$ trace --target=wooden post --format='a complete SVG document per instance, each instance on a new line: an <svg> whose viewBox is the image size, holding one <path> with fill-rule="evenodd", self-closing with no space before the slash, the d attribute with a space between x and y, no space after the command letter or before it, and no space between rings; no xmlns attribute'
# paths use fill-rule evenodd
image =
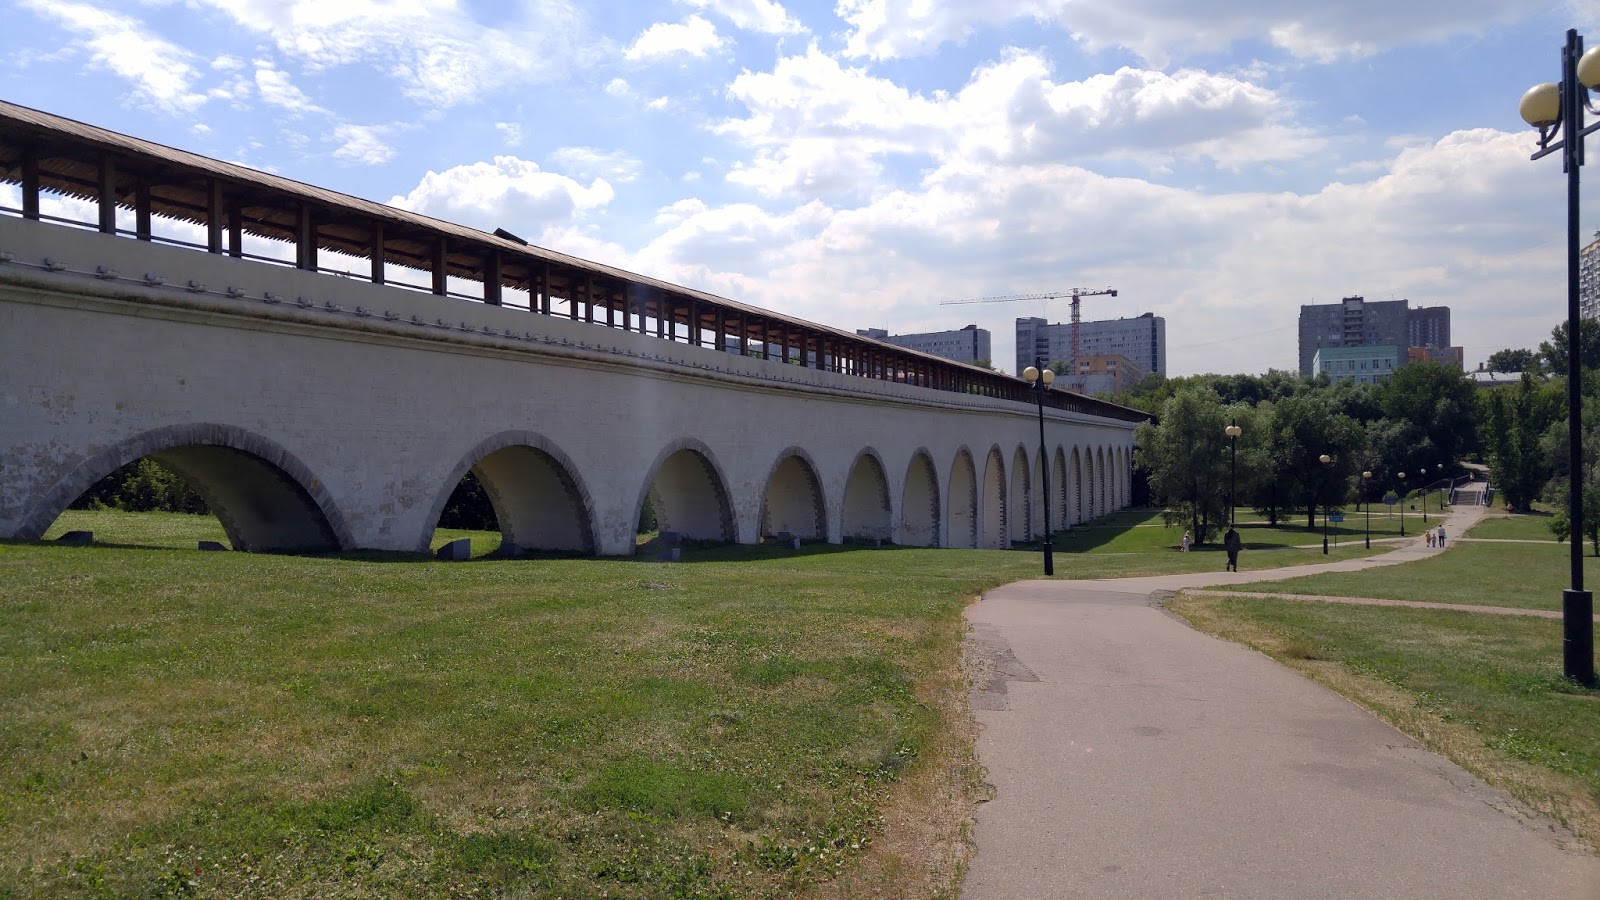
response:
<svg viewBox="0 0 1600 900"><path fill-rule="evenodd" d="M374 219L371 225L371 231L369 242L371 261L371 271L370 276L373 284L380 285L385 284L385 245L384 224L382 220Z"/></svg>
<svg viewBox="0 0 1600 900"><path fill-rule="evenodd" d="M318 264L318 250L316 242L316 228L311 207L306 203L302 203L299 207L296 226L297 268L309 271L316 271Z"/></svg>
<svg viewBox="0 0 1600 900"><path fill-rule="evenodd" d="M152 203L151 190L149 184L142 181L135 186L135 235L137 240L150 241L152 237Z"/></svg>
<svg viewBox="0 0 1600 900"><path fill-rule="evenodd" d="M25 219L40 220L40 177L37 154L33 147L28 147L23 150L21 165L22 211Z"/></svg>
<svg viewBox="0 0 1600 900"><path fill-rule="evenodd" d="M594 280L592 275L586 275L584 285L584 295L585 323L594 324Z"/></svg>
<svg viewBox="0 0 1600 900"><path fill-rule="evenodd" d="M502 257L499 249L491 249L486 256L485 263L483 298L486 304L498 306L502 304L503 294Z"/></svg>
<svg viewBox="0 0 1600 900"><path fill-rule="evenodd" d="M448 252L448 244L446 236L438 235L434 243L431 268L432 280L432 294L439 296L446 296L448 288L447 278Z"/></svg>
<svg viewBox="0 0 1600 900"><path fill-rule="evenodd" d="M206 215L207 237L207 251L218 255L224 252L224 239L226 220L223 187L220 179L210 178L207 184L207 206ZM301 213L302 219L309 213L302 204Z"/></svg>
<svg viewBox="0 0 1600 900"><path fill-rule="evenodd" d="M228 202L227 209L228 252L231 257L238 258L242 257L243 251L243 220L242 203L237 197Z"/></svg>
<svg viewBox="0 0 1600 900"><path fill-rule="evenodd" d="M99 177L99 194L98 198L99 214L99 231L108 234L116 234L117 194L117 177L114 157L107 153L102 156Z"/></svg>
<svg viewBox="0 0 1600 900"><path fill-rule="evenodd" d="M550 276L550 263L546 260L542 263L539 275L539 308L541 313L545 315L551 315Z"/></svg>

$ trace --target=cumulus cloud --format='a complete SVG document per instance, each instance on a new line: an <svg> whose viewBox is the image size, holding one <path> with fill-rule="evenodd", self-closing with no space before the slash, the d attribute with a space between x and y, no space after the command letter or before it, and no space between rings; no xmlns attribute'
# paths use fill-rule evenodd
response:
<svg viewBox="0 0 1600 900"><path fill-rule="evenodd" d="M169 113L192 113L206 102L207 95L196 88L198 58L187 50L150 32L142 23L130 17L85 4L55 0L22 0L23 5L42 16L53 19L68 31L80 36L82 48L96 66L106 69L131 84L135 101Z"/></svg>
<svg viewBox="0 0 1600 900"><path fill-rule="evenodd" d="M1114 157L1161 169L1175 159L1206 159L1226 168L1301 158L1323 146L1320 137L1292 122L1293 104L1278 92L1234 76L1184 70L1172 74L1128 68L1074 82L1055 82L1048 61L1035 54L1014 51L1001 61L979 68L959 93L921 95L860 68L846 67L813 45L803 54L780 59L770 73L743 73L729 86L728 97L746 107L748 115L719 123L716 129L755 151L754 157L733 166L728 179L769 195L874 189L886 158L900 156L946 161L967 158L1004 165Z"/></svg>
<svg viewBox="0 0 1600 900"><path fill-rule="evenodd" d="M537 163L512 156L497 156L491 161L458 166L439 172L429 171L410 193L390 199L391 205L490 231L501 226L520 234L533 235L548 229L569 226L589 211L607 206L615 195L609 183L596 177L587 186L570 177L544 171Z"/></svg>
<svg viewBox="0 0 1600 900"><path fill-rule="evenodd" d="M1286 4L1273 0L1222 0L1203 4L1158 0L995 0L983 3L927 3L920 0L838 0L838 14L850 25L845 50L850 56L886 59L924 55L948 43L960 43L979 29L1027 19L1064 30L1091 50L1123 46L1160 67L1171 59L1223 51L1244 40L1265 40L1296 58L1320 61L1368 54L1399 44L1436 41L1455 35L1481 34L1498 24L1527 16L1532 8L1518 0L1418 0L1401 4L1383 0L1357 0L1328 4Z"/></svg>
<svg viewBox="0 0 1600 900"><path fill-rule="evenodd" d="M614 183L627 183L637 179L641 168L641 161L626 152L589 147L562 147L552 152L548 161L566 173L578 177L600 177Z"/></svg>
<svg viewBox="0 0 1600 900"><path fill-rule="evenodd" d="M348 162L366 165L377 165L387 162L396 155L396 150L384 140L394 129L387 126L366 126L342 123L337 125L329 139L338 145L333 153L335 158Z"/></svg>
<svg viewBox="0 0 1600 900"><path fill-rule="evenodd" d="M554 80L564 76L568 61L583 52L579 15L569 3L557 1L521 5L509 18L488 25L474 19L468 6L451 0L411 0L405 3L365 0L192 0L193 4L214 8L244 28L271 41L281 54L314 69L365 63L396 77L406 96L424 106L444 108L477 101L492 89Z"/></svg>
<svg viewBox="0 0 1600 900"><path fill-rule="evenodd" d="M650 61L681 54L704 58L710 51L724 45L713 24L701 16L693 15L681 23L656 23L644 30L624 52L624 58L630 61Z"/></svg>
<svg viewBox="0 0 1600 900"><path fill-rule="evenodd" d="M326 114L327 110L317 105L297 87L293 84L287 74L274 68L270 62L257 60L255 72L255 86L258 94L264 103L290 112L297 115L309 112Z"/></svg>
<svg viewBox="0 0 1600 900"><path fill-rule="evenodd" d="M743 30L771 34L796 34L805 31L804 26L787 12L783 5L773 0L679 0L697 8L709 11L728 19L734 26Z"/></svg>

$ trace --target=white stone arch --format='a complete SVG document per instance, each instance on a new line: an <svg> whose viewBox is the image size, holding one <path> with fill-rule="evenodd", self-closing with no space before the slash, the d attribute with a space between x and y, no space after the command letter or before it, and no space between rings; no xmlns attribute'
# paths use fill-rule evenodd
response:
<svg viewBox="0 0 1600 900"><path fill-rule="evenodd" d="M982 520L982 534L981 547L988 549L1005 549L1008 545L1006 496L1007 492L1006 466L1003 453L999 445L993 445L987 453L980 494L980 509Z"/></svg>
<svg viewBox="0 0 1600 900"><path fill-rule="evenodd" d="M1105 450L1103 446L1096 447L1097 475L1095 486L1097 493L1097 508L1103 516L1110 512L1107 480L1108 474Z"/></svg>
<svg viewBox="0 0 1600 900"><path fill-rule="evenodd" d="M796 446L787 448L778 455L766 478L759 524L758 537L787 533L798 538L810 540L823 540L827 539L826 522L827 505L817 466L805 449Z"/></svg>
<svg viewBox="0 0 1600 900"><path fill-rule="evenodd" d="M30 500L17 538L38 540L70 504L101 479L127 464L148 456L175 472L201 496L221 523L233 548L243 551L281 552L334 550L354 546L342 513L323 485L297 457L271 439L235 426L212 423L188 423L149 430L78 460L48 490Z"/></svg>
<svg viewBox="0 0 1600 900"><path fill-rule="evenodd" d="M447 476L431 511L424 548L431 542L431 533L454 489L468 471L472 471L492 503L503 541L528 549L594 553L597 512L593 500L582 483L570 458L547 436L527 430L507 430L484 439L464 454Z"/></svg>
<svg viewBox="0 0 1600 900"><path fill-rule="evenodd" d="M868 447L859 452L849 471L845 486L842 505L840 536L847 539L890 541L893 536L893 510L886 468L881 457L875 449Z"/></svg>
<svg viewBox="0 0 1600 900"><path fill-rule="evenodd" d="M1049 499L1045 494L1045 482L1050 480L1052 488L1055 483L1052 478L1047 478L1047 458L1044 454L1045 450L1041 447L1033 457L1033 464L1030 468L1029 517L1030 531L1031 535L1043 537L1046 506ZM1052 527L1059 527L1060 520L1052 515Z"/></svg>
<svg viewBox="0 0 1600 900"><path fill-rule="evenodd" d="M963 445L957 451L951 465L949 484L949 518L947 546L958 548L976 548L978 544L978 487L975 463L971 451Z"/></svg>
<svg viewBox="0 0 1600 900"><path fill-rule="evenodd" d="M940 542L941 509L939 481L932 455L926 448L919 447L913 454L902 483L900 524L898 542L904 545L924 547L938 546Z"/></svg>
<svg viewBox="0 0 1600 900"><path fill-rule="evenodd" d="M1007 503L1007 543L1021 543L1031 539L1029 507L1033 488L1030 482L1032 472L1026 449L1019 445L1012 454L1009 483L1009 495Z"/></svg>
<svg viewBox="0 0 1600 900"><path fill-rule="evenodd" d="M1069 493L1069 518L1072 525L1080 524L1086 520L1085 516L1083 484L1083 460L1080 447L1074 445L1071 452L1070 462Z"/></svg>
<svg viewBox="0 0 1600 900"><path fill-rule="evenodd" d="M714 453L700 440L682 437L664 447L648 469L629 524L638 523L646 498L651 501L661 531L673 531L687 539L738 542L738 532L723 470Z"/></svg>
<svg viewBox="0 0 1600 900"><path fill-rule="evenodd" d="M1094 487L1096 478L1098 473L1095 465L1093 448L1086 446L1084 456L1084 466L1083 479L1084 497L1083 508L1085 521L1092 521L1101 513L1096 507L1097 496Z"/></svg>

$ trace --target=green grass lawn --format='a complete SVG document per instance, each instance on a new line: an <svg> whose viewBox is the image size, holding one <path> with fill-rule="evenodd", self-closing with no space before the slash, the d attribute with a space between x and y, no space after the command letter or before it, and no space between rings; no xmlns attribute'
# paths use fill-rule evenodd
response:
<svg viewBox="0 0 1600 900"><path fill-rule="evenodd" d="M1056 547L1078 552L1115 553L1147 553L1155 551L1176 551L1186 528L1182 525L1166 526L1160 510L1127 510L1055 535ZM1290 519L1280 518L1278 526L1269 526L1265 520L1241 509L1235 519L1247 552L1241 557L1242 564L1250 561L1253 551L1314 549L1320 556L1323 533L1321 516L1316 528L1305 528L1303 515ZM1365 519L1347 511L1345 522L1329 526L1330 547L1337 546L1346 552L1341 558L1365 555ZM1372 535L1374 539L1398 534L1398 515L1389 524L1375 511L1372 521ZM1194 548L1198 552L1219 552L1224 525L1207 536L1210 543ZM1258 563L1257 568L1295 564L1286 558L1273 557L1275 561ZM1360 553L1351 549L1360 546Z"/></svg>
<svg viewBox="0 0 1600 900"><path fill-rule="evenodd" d="M1254 646L1368 706L1429 746L1572 827L1600 850L1600 691L1581 689L1561 677L1561 622L1450 611L1413 610L1211 596L1181 597L1171 607L1207 631Z"/></svg>
<svg viewBox="0 0 1600 900"><path fill-rule="evenodd" d="M1516 515L1500 513L1486 515L1471 531L1468 537L1479 538L1542 541L1552 544L1557 543L1548 526L1552 516L1551 511L1538 509L1534 512Z"/></svg>
<svg viewBox="0 0 1600 900"><path fill-rule="evenodd" d="M901 862L873 857L888 809L901 821L939 821L950 846L960 842L967 806L918 798L977 797L959 665L962 607L985 588L1039 573L1036 552L692 545L677 565L626 559L490 559L498 534L439 531L433 542L472 536L475 560L458 565L398 554L294 556L196 552L196 540L225 540L214 517L72 510L49 531L94 530L96 546L0 543L0 761L0 896L210 896L503 894L625 897L790 895L866 873L879 887L914 884ZM1057 553L1058 577L1102 577L1221 568L1220 551L1183 553L1100 529L1110 539ZM1276 565L1323 560L1319 549L1247 553ZM948 889L959 870L947 865L926 889ZM1148 512L1121 516L1120 532L1162 532L1134 527ZM925 841L914 853L954 860Z"/></svg>
<svg viewBox="0 0 1600 900"><path fill-rule="evenodd" d="M1231 585L1221 589L1317 595L1362 597L1557 610L1561 609L1561 594L1570 584L1569 548L1566 544L1478 543L1463 541L1436 555L1411 563L1356 572L1311 575L1288 580ZM1600 559L1585 555L1586 584L1600 577Z"/></svg>

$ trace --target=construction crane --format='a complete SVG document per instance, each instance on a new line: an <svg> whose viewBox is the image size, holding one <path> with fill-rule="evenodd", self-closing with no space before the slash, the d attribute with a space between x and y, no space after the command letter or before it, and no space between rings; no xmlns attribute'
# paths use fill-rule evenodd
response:
<svg viewBox="0 0 1600 900"><path fill-rule="evenodd" d="M1073 288L1068 291L1009 295L949 301L943 301L938 305L956 305L1009 302L1031 300L1047 300L1071 298L1070 354L1069 361L1073 371L1065 374L1077 375L1080 340L1080 322L1081 318L1080 301L1082 297L1108 295L1115 298L1119 291L1109 288L1099 290Z"/></svg>

